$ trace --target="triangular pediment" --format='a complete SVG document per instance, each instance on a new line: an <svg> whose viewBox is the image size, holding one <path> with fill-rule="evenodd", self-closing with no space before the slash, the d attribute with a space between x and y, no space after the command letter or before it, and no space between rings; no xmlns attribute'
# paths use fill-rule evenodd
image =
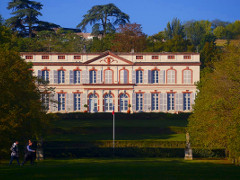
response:
<svg viewBox="0 0 240 180"><path fill-rule="evenodd" d="M133 65L133 62L130 61L115 54L109 51L107 51L102 54L92 59L85 62L84 63L84 64L93 65L109 65L107 66L116 65Z"/></svg>

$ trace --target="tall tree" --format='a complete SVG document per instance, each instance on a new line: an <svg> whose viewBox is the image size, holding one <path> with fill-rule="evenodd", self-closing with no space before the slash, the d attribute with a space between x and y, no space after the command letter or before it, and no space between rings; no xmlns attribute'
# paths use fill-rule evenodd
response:
<svg viewBox="0 0 240 180"><path fill-rule="evenodd" d="M111 4L101 5L97 5L92 7L88 12L88 13L83 16L83 19L81 23L76 26L81 29L84 30L87 24L93 25L92 29L92 33L95 34L102 34L104 37L106 34L107 33L115 31L116 26L121 25L123 25L129 22L129 16L121 11L119 8L114 5L115 4L109 3Z"/></svg>
<svg viewBox="0 0 240 180"><path fill-rule="evenodd" d="M55 27L59 27L58 25L51 23L40 21L37 16L42 16L41 12L40 14L40 10L41 10L43 5L40 3L35 1L25 0L12 0L12 1L8 3L8 7L7 8L12 10L12 15L14 15L14 16L6 20L6 23L13 29L11 30L19 31L22 36L27 36L32 37L34 29L35 30L44 29L44 30Z"/></svg>
<svg viewBox="0 0 240 180"><path fill-rule="evenodd" d="M164 45L164 51L171 52L193 52L195 50L194 47L189 40L187 40L183 39L183 37L179 35L175 35L172 39L166 41Z"/></svg>
<svg viewBox="0 0 240 180"><path fill-rule="evenodd" d="M239 164L240 152L240 79L240 45L236 46L229 46L221 56L220 60L214 63L214 68L212 71L204 70L202 74L201 81L198 85L199 92L195 101L194 112L189 119L188 130L191 136L193 145L212 149L217 148L225 148L229 153L229 157Z"/></svg>
<svg viewBox="0 0 240 180"><path fill-rule="evenodd" d="M184 30L183 32L184 27L183 26L178 18L174 18L171 23L169 22L168 22L167 26L164 31L165 35L165 37L168 41L168 39L172 39L173 37L178 35L179 36L185 37L184 36Z"/></svg>
<svg viewBox="0 0 240 180"><path fill-rule="evenodd" d="M118 27L118 32L115 36L114 40L113 41L112 51L121 52L129 52L133 50L136 52L143 52L145 49L147 44L146 41L146 35L142 32L142 28L140 24L133 23L133 24L128 23L124 25L120 25L119 29Z"/></svg>
<svg viewBox="0 0 240 180"><path fill-rule="evenodd" d="M194 46L196 47L200 44L201 40L206 34L210 34L211 32L211 22L202 20L203 21L189 21L184 24L184 31L186 35L187 39L189 39Z"/></svg>
<svg viewBox="0 0 240 180"><path fill-rule="evenodd" d="M6 28L0 28L0 34L4 34L6 36L0 39L0 106L0 135L1 139L0 144L0 152L8 152L9 150L7 147L15 140L25 140L29 138L33 138L36 139L43 135L43 128L46 124L48 118L44 110L42 109L40 99L40 92L38 91L34 82L36 82L36 78L32 75L32 71L29 69L33 66L30 64L25 62L20 56L18 52L14 50L13 42L15 41L15 37L11 34L10 30Z"/></svg>

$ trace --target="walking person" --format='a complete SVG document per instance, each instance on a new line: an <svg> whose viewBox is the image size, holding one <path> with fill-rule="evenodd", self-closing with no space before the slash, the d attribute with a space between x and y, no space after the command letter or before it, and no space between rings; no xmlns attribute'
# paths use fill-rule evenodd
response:
<svg viewBox="0 0 240 180"><path fill-rule="evenodd" d="M11 158L9 164L10 165L11 165L13 160L16 159L16 160L18 164L19 165L20 165L19 160L19 156L18 143L20 142L17 141L13 143L11 148L9 149L12 151L11 154Z"/></svg>
<svg viewBox="0 0 240 180"><path fill-rule="evenodd" d="M32 149L32 143L30 139L29 142L27 146L26 147L26 152L24 158L24 160L21 165L24 165L29 159L32 166L34 162L34 154L35 150Z"/></svg>

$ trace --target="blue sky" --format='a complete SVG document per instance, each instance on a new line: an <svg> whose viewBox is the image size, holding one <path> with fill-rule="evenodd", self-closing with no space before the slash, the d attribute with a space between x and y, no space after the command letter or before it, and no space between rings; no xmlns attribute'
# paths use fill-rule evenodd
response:
<svg viewBox="0 0 240 180"><path fill-rule="evenodd" d="M43 8L41 11L43 15L38 19L45 21L52 22L58 24L63 27L74 28L81 22L83 16L92 6L97 5L104 4L113 3L123 11L129 15L131 23L137 23L142 25L143 32L149 35L152 35L160 31L164 30L168 21L171 21L174 17L178 17L183 23L189 20L210 20L219 19L232 22L236 20L240 20L240 13L239 9L240 5L240 0L110 0L112 1L106 0L34 0L43 3ZM6 9L7 5L10 0L0 0L0 13L4 19L11 17L11 11ZM86 29L90 32L92 29Z"/></svg>

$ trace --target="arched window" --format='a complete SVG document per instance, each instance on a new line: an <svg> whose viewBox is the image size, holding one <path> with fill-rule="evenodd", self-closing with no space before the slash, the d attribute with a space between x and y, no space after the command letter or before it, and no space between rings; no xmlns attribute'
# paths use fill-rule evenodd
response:
<svg viewBox="0 0 240 180"><path fill-rule="evenodd" d="M127 84L128 82L128 71L126 70L121 70L120 73L120 83L123 84Z"/></svg>
<svg viewBox="0 0 240 180"><path fill-rule="evenodd" d="M81 97L80 99L81 94L80 93L76 93L75 95L74 93L74 110L76 111L81 110Z"/></svg>
<svg viewBox="0 0 240 180"><path fill-rule="evenodd" d="M90 84L92 84L96 83L96 71L92 70L88 73L90 73L90 77L89 75L90 81L89 80Z"/></svg>
<svg viewBox="0 0 240 180"><path fill-rule="evenodd" d="M191 70L184 70L183 73L183 83L186 84L191 84L192 78L192 74Z"/></svg>
<svg viewBox="0 0 240 180"><path fill-rule="evenodd" d="M43 70L42 73L42 80L47 81L49 81L49 72L47 70Z"/></svg>
<svg viewBox="0 0 240 180"><path fill-rule="evenodd" d="M125 94L121 94L120 97L120 111L127 111L128 109L128 96Z"/></svg>
<svg viewBox="0 0 240 180"><path fill-rule="evenodd" d="M167 73L167 83L171 84L175 84L176 80L176 74L175 70L168 70Z"/></svg>
<svg viewBox="0 0 240 180"><path fill-rule="evenodd" d="M104 111L106 112L114 110L113 109L113 96L110 94L106 94L104 97Z"/></svg>
<svg viewBox="0 0 240 180"><path fill-rule="evenodd" d="M91 94L89 97L89 111L92 112L97 112L98 110L98 98L96 94Z"/></svg>
<svg viewBox="0 0 240 180"><path fill-rule="evenodd" d="M157 70L153 70L152 73L152 83L158 83L159 81L159 75Z"/></svg>
<svg viewBox="0 0 240 180"><path fill-rule="evenodd" d="M103 81L107 84L112 84L113 82L113 74L112 70L105 70L105 81Z"/></svg>
<svg viewBox="0 0 240 180"><path fill-rule="evenodd" d="M65 72L63 70L59 70L58 73L58 83L60 84L65 83Z"/></svg>
<svg viewBox="0 0 240 180"><path fill-rule="evenodd" d="M143 83L143 71L141 70L137 70L136 73L136 83Z"/></svg>
<svg viewBox="0 0 240 180"><path fill-rule="evenodd" d="M80 83L81 75L81 71L77 70L75 71L74 72L74 82L75 84L79 84Z"/></svg>

